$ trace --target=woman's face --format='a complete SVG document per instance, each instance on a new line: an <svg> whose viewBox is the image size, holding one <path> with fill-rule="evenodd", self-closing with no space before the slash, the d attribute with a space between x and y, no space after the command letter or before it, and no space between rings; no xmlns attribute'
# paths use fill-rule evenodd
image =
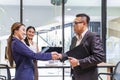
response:
<svg viewBox="0 0 120 80"><path fill-rule="evenodd" d="M22 26L19 26L21 27L17 30L15 30L15 36L16 36L21 40L23 40L24 39L26 34L25 27L23 24Z"/></svg>
<svg viewBox="0 0 120 80"><path fill-rule="evenodd" d="M35 32L33 28L32 28L28 29L28 31L26 33L27 38L29 39L33 39L33 38L35 34Z"/></svg>

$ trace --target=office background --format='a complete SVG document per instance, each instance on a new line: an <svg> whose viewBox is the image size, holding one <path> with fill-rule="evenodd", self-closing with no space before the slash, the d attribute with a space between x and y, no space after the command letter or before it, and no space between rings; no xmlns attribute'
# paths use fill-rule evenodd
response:
<svg viewBox="0 0 120 80"><path fill-rule="evenodd" d="M7 39L9 35L10 31L11 24L12 24L17 21L24 23L26 26L26 27L30 25L35 26L37 31L34 41L37 42L40 48L43 46L57 46L64 47L64 52L70 49L69 48L69 47L72 36L74 35L73 30L73 24L72 26L73 18L74 20L76 14L80 13L84 13L88 14L91 18L90 27L88 28L94 32L98 32L96 33L100 34L102 41L103 39L105 53L106 55L106 62L111 63L117 63L120 59L120 34L119 30L120 32L120 1L118 0L90 0L92 1L86 0L39 0L0 0L0 63L7 63L7 61L4 56L5 56L5 48L7 43ZM64 4L61 3L64 1Z"/></svg>

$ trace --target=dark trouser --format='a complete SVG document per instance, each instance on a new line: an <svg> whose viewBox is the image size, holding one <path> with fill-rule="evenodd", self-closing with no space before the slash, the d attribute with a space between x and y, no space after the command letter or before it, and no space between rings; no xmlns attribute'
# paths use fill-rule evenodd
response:
<svg viewBox="0 0 120 80"><path fill-rule="evenodd" d="M71 74L72 80L75 80L75 78L73 74L73 69L71 67Z"/></svg>
<svg viewBox="0 0 120 80"><path fill-rule="evenodd" d="M72 76L72 80L75 80L74 76Z"/></svg>

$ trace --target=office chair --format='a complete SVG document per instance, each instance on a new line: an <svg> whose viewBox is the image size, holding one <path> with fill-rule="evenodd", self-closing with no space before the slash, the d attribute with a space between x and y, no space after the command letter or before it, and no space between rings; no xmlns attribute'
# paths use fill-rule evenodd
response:
<svg viewBox="0 0 120 80"><path fill-rule="evenodd" d="M11 76L10 71L8 65L4 64L0 64L0 80L11 80Z"/></svg>
<svg viewBox="0 0 120 80"><path fill-rule="evenodd" d="M6 80L6 76L0 75L0 80Z"/></svg>
<svg viewBox="0 0 120 80"><path fill-rule="evenodd" d="M115 80L120 80L120 60L116 65L114 70L113 73L100 73L98 74L98 78L100 78L100 80L103 80L100 75L108 75L114 78L112 79Z"/></svg>

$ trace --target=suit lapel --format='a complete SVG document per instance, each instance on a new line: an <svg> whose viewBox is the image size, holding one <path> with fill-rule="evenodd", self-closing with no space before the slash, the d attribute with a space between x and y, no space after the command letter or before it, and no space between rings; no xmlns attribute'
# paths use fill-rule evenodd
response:
<svg viewBox="0 0 120 80"><path fill-rule="evenodd" d="M80 44L78 45L83 45L89 36L90 32L91 31L87 31L82 40ZM70 49L72 49L76 46L77 38L75 36L72 41L72 43Z"/></svg>
<svg viewBox="0 0 120 80"><path fill-rule="evenodd" d="M77 38L75 37L73 37L72 42L70 48L71 49L72 49L76 46Z"/></svg>
<svg viewBox="0 0 120 80"><path fill-rule="evenodd" d="M87 31L82 40L80 44L80 45L84 44L88 37L90 33L90 31Z"/></svg>

